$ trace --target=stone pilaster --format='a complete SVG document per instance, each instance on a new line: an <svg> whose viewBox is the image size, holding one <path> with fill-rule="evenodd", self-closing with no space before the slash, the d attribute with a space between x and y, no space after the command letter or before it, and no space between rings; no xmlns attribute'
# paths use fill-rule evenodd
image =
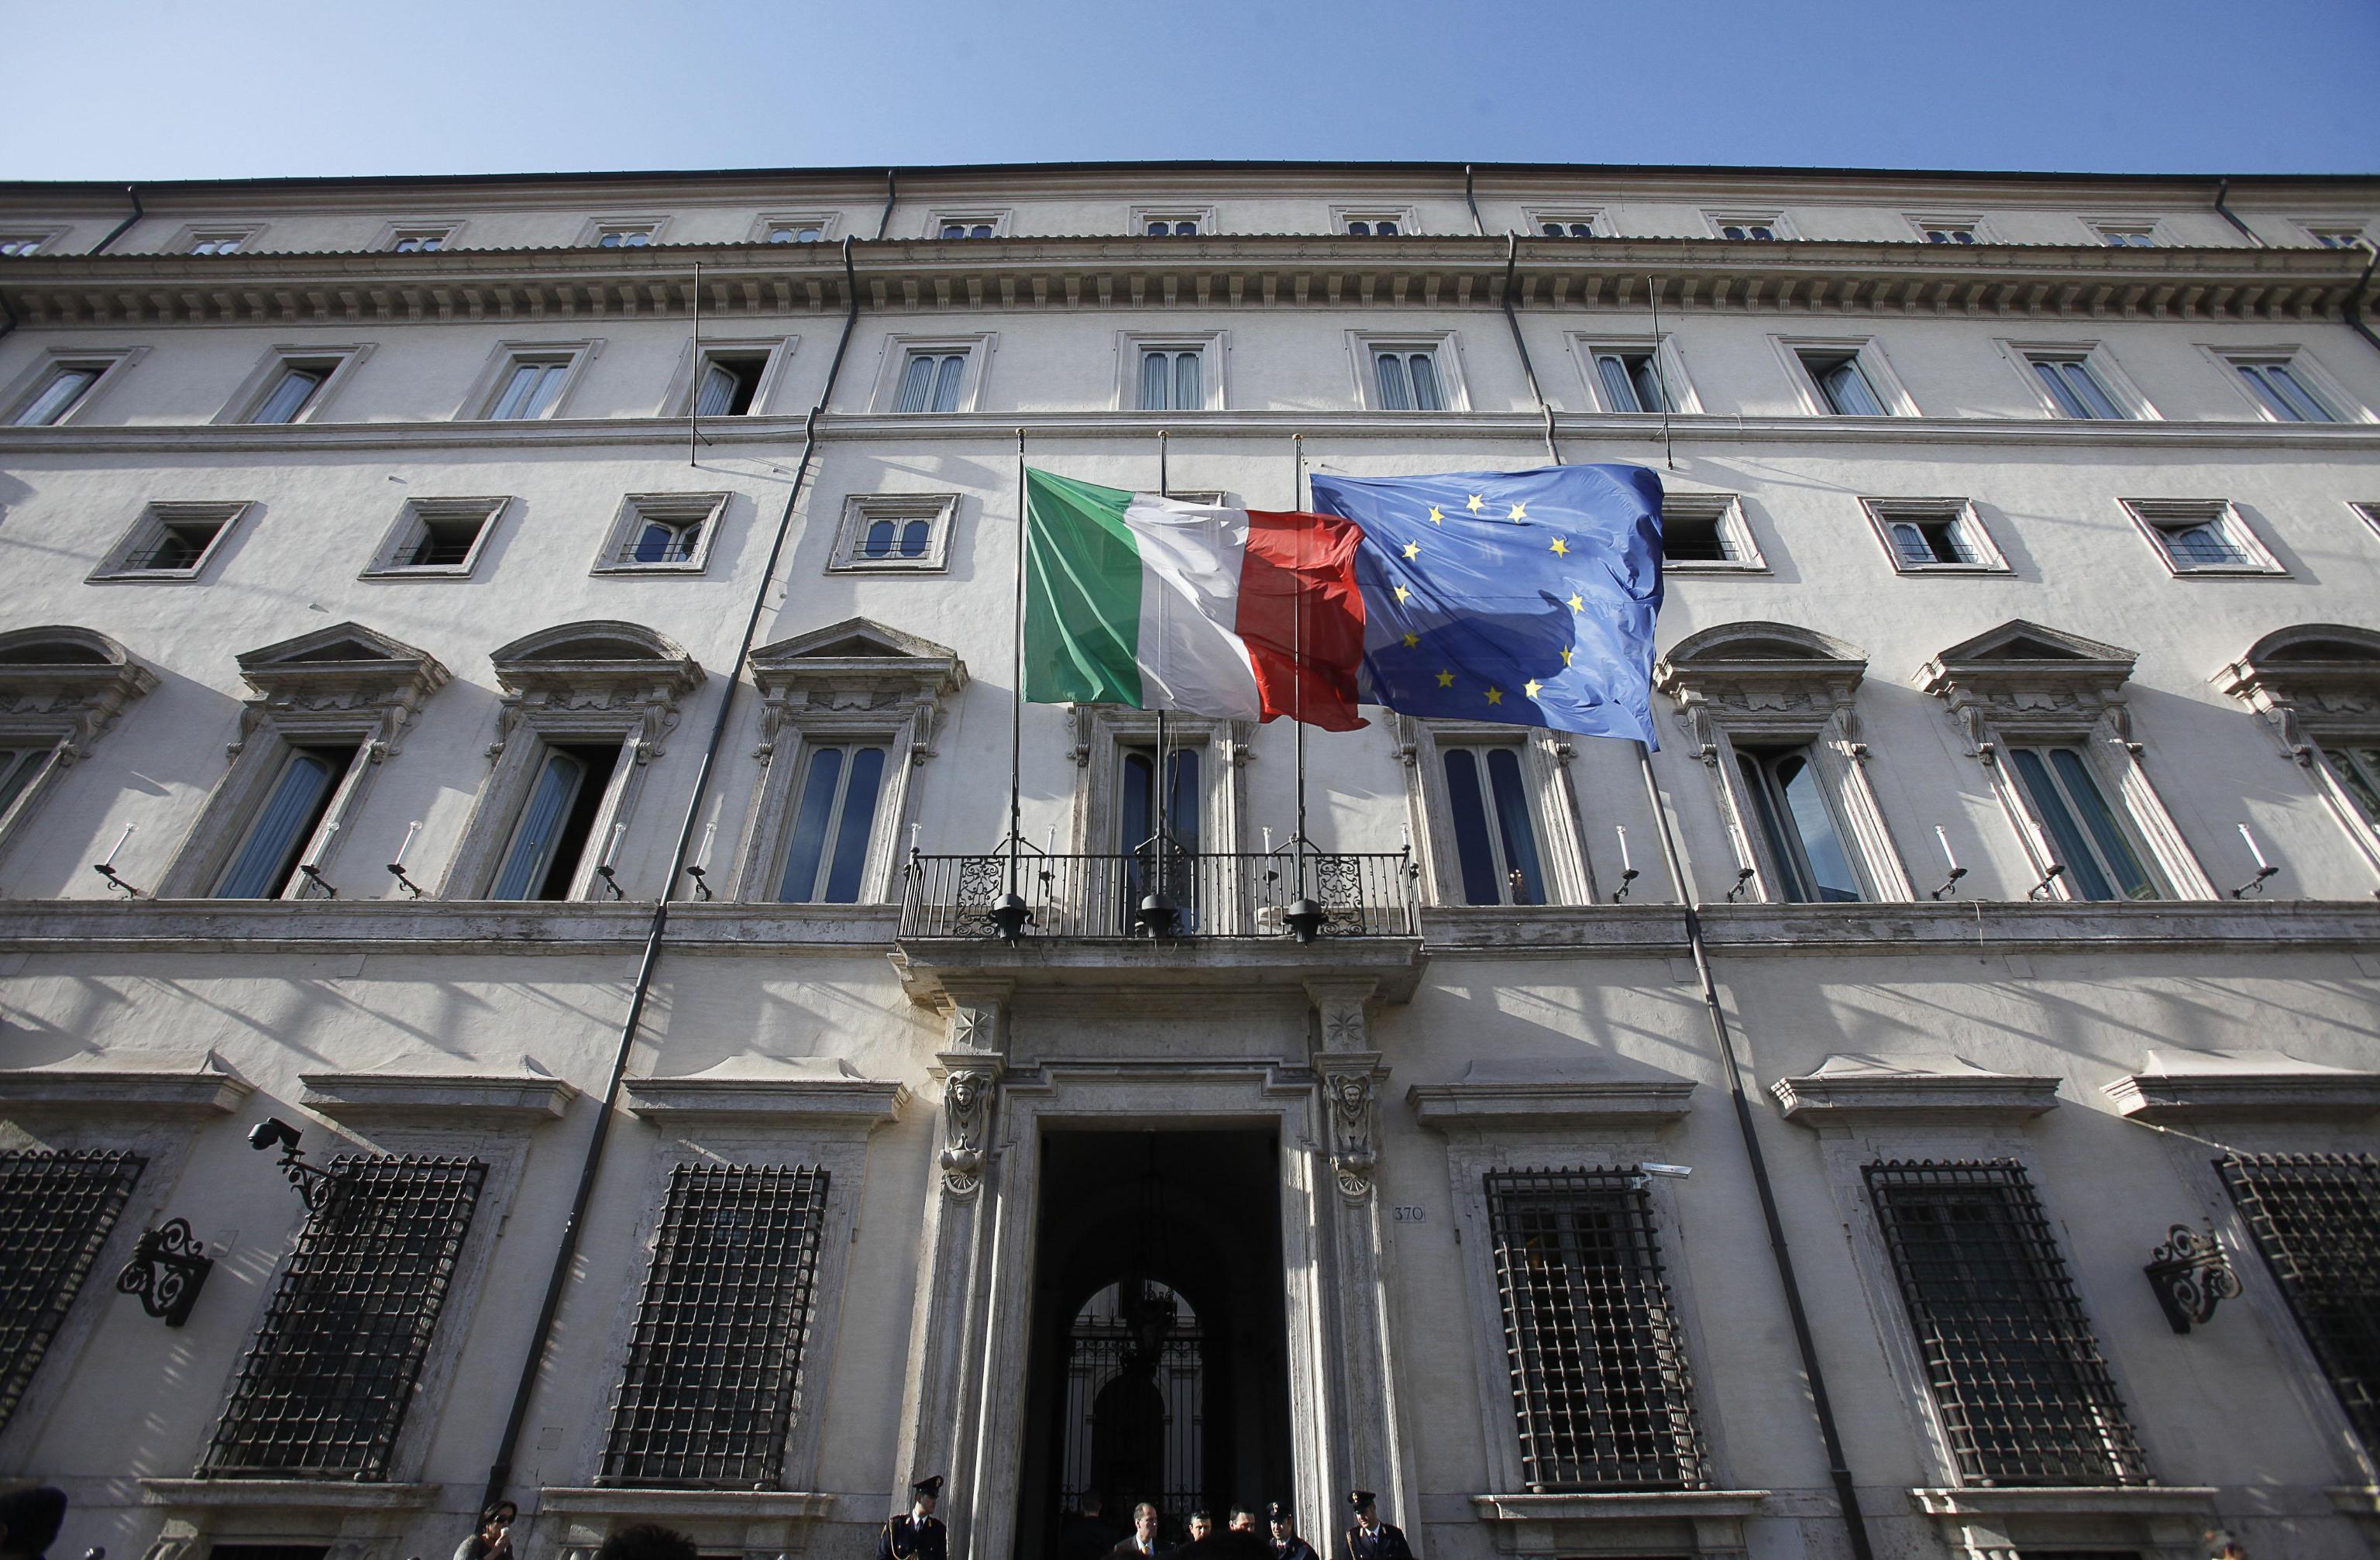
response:
<svg viewBox="0 0 2380 1560"><path fill-rule="evenodd" d="M948 981L945 1000L946 1042L932 1071L944 1088L932 1145L934 1154L912 1327L911 1369L905 1391L894 1486L887 1510L902 1507L911 1481L940 1473L947 1480L941 1514L951 1528L952 1554L965 1557L977 1502L973 1465L985 1315L981 1272L990 1259L999 1187L992 1136L1004 1063L1009 982Z"/></svg>

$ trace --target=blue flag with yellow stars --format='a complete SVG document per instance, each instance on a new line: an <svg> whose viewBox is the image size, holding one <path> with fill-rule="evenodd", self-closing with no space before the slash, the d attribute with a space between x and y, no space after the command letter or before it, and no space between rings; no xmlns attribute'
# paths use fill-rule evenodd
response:
<svg viewBox="0 0 2380 1560"><path fill-rule="evenodd" d="M1661 487L1656 473L1633 465L1583 465L1515 471L1365 479L1314 474L1313 508L1355 521L1364 534L1354 563L1365 606L1365 646L1359 679L1360 698L1411 716L1473 720L1637 739L1657 747L1649 702L1656 615L1662 599Z"/></svg>

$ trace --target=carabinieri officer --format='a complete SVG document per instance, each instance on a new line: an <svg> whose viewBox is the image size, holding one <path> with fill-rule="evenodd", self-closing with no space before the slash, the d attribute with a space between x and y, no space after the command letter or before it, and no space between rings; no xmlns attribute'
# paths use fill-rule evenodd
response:
<svg viewBox="0 0 2380 1560"><path fill-rule="evenodd" d="M1380 1522L1377 1515L1375 1493L1356 1489L1348 1497L1356 1523L1346 1530L1344 1560L1415 1560L1402 1530Z"/></svg>
<svg viewBox="0 0 2380 1560"><path fill-rule="evenodd" d="M944 1478L937 1475L914 1483L912 1511L892 1517L883 1525L876 1551L876 1560L947 1560L947 1529L934 1514Z"/></svg>

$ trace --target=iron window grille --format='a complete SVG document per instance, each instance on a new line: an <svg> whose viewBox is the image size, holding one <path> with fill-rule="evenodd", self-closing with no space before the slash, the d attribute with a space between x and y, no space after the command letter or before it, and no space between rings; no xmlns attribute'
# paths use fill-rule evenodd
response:
<svg viewBox="0 0 2380 1560"><path fill-rule="evenodd" d="M0 1153L0 1427L6 1423L88 1274L146 1164L142 1157L122 1152Z"/></svg>
<svg viewBox="0 0 2380 1560"><path fill-rule="evenodd" d="M1871 1164L1864 1176L1962 1482L1972 1486L2140 1485L2150 1482L2149 1472L2063 1258L2023 1168L2016 1161L1937 1162Z"/></svg>
<svg viewBox="0 0 2380 1560"><path fill-rule="evenodd" d="M810 1314L830 1174L819 1167L686 1164L672 1172L651 1264L634 1323L626 1365L612 1411L599 1484L759 1490L777 1487L799 1389L802 1351Z"/></svg>
<svg viewBox="0 0 2380 1560"><path fill-rule="evenodd" d="M2232 1155L2217 1160L2216 1165L2355 1430L2367 1448L2380 1452L2380 1161L2370 1155Z"/></svg>
<svg viewBox="0 0 2380 1560"><path fill-rule="evenodd" d="M1486 1176L1492 1241L1526 1487L1533 1493L1591 1489L1709 1488L1707 1452L1692 1409L1692 1388L1682 1333L1668 1290L1644 1176L1631 1168L1494 1172Z"/></svg>
<svg viewBox="0 0 2380 1560"><path fill-rule="evenodd" d="M340 1189L328 1204L307 1220L199 1470L200 1477L383 1480L468 1232L488 1167L478 1159L418 1156L340 1155L328 1167Z"/></svg>

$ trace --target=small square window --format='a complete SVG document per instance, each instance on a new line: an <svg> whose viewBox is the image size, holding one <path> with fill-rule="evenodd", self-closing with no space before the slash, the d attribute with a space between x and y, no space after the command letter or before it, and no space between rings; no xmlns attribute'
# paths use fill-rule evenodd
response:
<svg viewBox="0 0 2380 1560"><path fill-rule="evenodd" d="M100 383L122 360L121 357L84 359L62 358L49 362L18 403L6 420L13 427L55 426L84 406Z"/></svg>
<svg viewBox="0 0 2380 1560"><path fill-rule="evenodd" d="M2325 395L2316 390L2311 374L2294 353L2224 354L2243 387L2269 420L2288 422L2335 422L2343 420Z"/></svg>
<svg viewBox="0 0 2380 1560"><path fill-rule="evenodd" d="M2220 501L2125 500L2126 506L2174 574L2270 574L2283 572L2229 503Z"/></svg>
<svg viewBox="0 0 2380 1560"><path fill-rule="evenodd" d="M196 579L249 506L241 503L159 503L149 506L91 579L105 580L187 581Z"/></svg>
<svg viewBox="0 0 2380 1560"><path fill-rule="evenodd" d="M713 494L631 494L625 498L602 555L595 567L595 573L700 573L729 495Z"/></svg>
<svg viewBox="0 0 2380 1560"><path fill-rule="evenodd" d="M2007 567L1965 499L1870 499L1863 501L1899 573L2000 572Z"/></svg>
<svg viewBox="0 0 2380 1560"><path fill-rule="evenodd" d="M742 416L751 412L771 360L768 352L726 351L705 351L695 391L695 411L701 417Z"/></svg>
<svg viewBox="0 0 2380 1560"><path fill-rule="evenodd" d="M499 420L528 420L548 418L557 409L586 349L579 347L511 348L503 352L493 372L492 385L477 415L482 419Z"/></svg>
<svg viewBox="0 0 2380 1560"><path fill-rule="evenodd" d="M1863 359L1863 351L1853 348L1798 348L1795 355L1815 388L1825 411L1832 415L1879 417L1890 414Z"/></svg>
<svg viewBox="0 0 2380 1560"><path fill-rule="evenodd" d="M1699 572L1753 572L1766 568L1735 494L1669 492L1664 494L1662 509L1664 570Z"/></svg>
<svg viewBox="0 0 2380 1560"><path fill-rule="evenodd" d="M632 249L649 247L658 241L661 224L656 222L598 224L595 227L590 241L594 247L609 249Z"/></svg>
<svg viewBox="0 0 2380 1560"><path fill-rule="evenodd" d="M2314 243L2321 247L2338 250L2369 249L2372 245L2362 225L2307 225L2306 231ZM5 241L0 241L0 253L6 253Z"/></svg>
<svg viewBox="0 0 2380 1560"><path fill-rule="evenodd" d="M184 252L194 255L228 255L240 252L261 230L252 228L233 229L195 229L188 234L184 246Z"/></svg>
<svg viewBox="0 0 2380 1560"><path fill-rule="evenodd" d="M251 425L287 424L301 421L322 406L328 386L351 356L345 352L316 357L275 353L236 421Z"/></svg>
<svg viewBox="0 0 2380 1560"><path fill-rule="evenodd" d="M450 245L456 232L455 224L442 225L398 226L393 229L385 247L387 252L405 253L440 252Z"/></svg>
<svg viewBox="0 0 2380 1560"><path fill-rule="evenodd" d="M2110 389L2092 365L2089 353L2029 352L2024 354L2039 385L2046 395L2059 418L2082 420L2128 420L2131 415L2120 407Z"/></svg>
<svg viewBox="0 0 2380 1560"><path fill-rule="evenodd" d="M846 498L831 571L938 572L945 569L958 501L953 494L855 494Z"/></svg>
<svg viewBox="0 0 2380 1560"><path fill-rule="evenodd" d="M1205 351L1198 346L1143 345L1138 349L1138 408L1145 411L1197 410L1207 408Z"/></svg>
<svg viewBox="0 0 2380 1560"><path fill-rule="evenodd" d="M397 521L366 572L366 577L468 578L474 569L482 546L505 502L504 498L410 498L401 507Z"/></svg>
<svg viewBox="0 0 2380 1560"><path fill-rule="evenodd" d="M1654 347L1608 347L1593 349L1592 360L1596 372L1596 384L1604 410L1625 413L1658 412L1676 409L1667 390L1664 369Z"/></svg>
<svg viewBox="0 0 2380 1560"><path fill-rule="evenodd" d="M1435 347L1375 347L1373 364L1380 408L1386 410L1413 410L1432 411L1447 409Z"/></svg>
<svg viewBox="0 0 2380 1560"><path fill-rule="evenodd" d="M973 347L965 344L921 344L905 347L890 396L890 409L897 413L943 413L967 410L970 399L968 382Z"/></svg>
<svg viewBox="0 0 2380 1560"><path fill-rule="evenodd" d="M2100 243L2108 247L2151 248L2158 245L2156 225L2153 223L2133 223L2107 222L2090 224L2091 229Z"/></svg>
<svg viewBox="0 0 2380 1560"><path fill-rule="evenodd" d="M1706 212L1705 215L1714 234L1724 239L1742 241L1778 241L1792 238L1794 235L1779 212Z"/></svg>

